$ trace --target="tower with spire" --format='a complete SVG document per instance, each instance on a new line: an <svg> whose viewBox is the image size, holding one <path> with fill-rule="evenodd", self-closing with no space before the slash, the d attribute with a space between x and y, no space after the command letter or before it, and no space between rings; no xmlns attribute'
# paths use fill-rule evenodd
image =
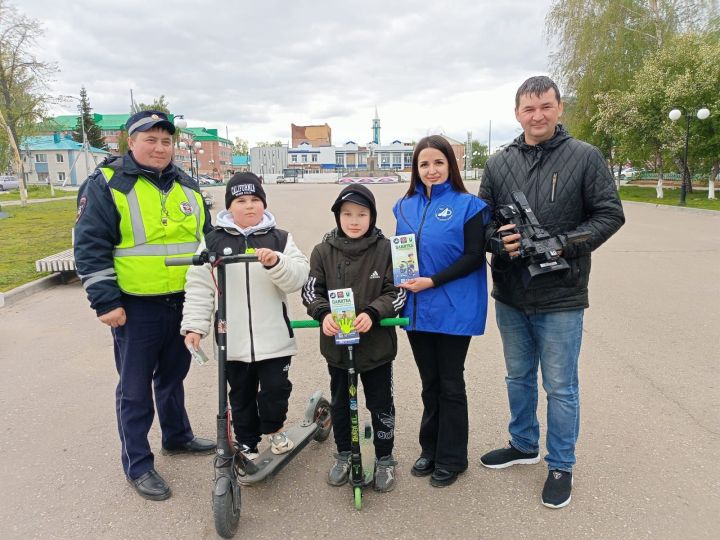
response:
<svg viewBox="0 0 720 540"><path fill-rule="evenodd" d="M376 145L380 145L380 120L378 115L377 106L375 106L375 117L373 120L372 128L373 136L373 143Z"/></svg>

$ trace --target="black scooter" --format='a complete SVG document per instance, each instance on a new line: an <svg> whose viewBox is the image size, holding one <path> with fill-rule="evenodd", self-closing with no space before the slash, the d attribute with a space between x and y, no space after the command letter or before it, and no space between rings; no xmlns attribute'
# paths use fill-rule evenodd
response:
<svg viewBox="0 0 720 540"><path fill-rule="evenodd" d="M259 261L253 253L237 255L220 255L206 250L192 257L166 258L166 266L201 265L208 263L217 268L218 305L216 319L216 340L218 351L218 383L217 452L214 461L215 480L212 495L212 504L216 533L225 538L233 537L239 525L241 502L240 484L249 485L269 480L306 446L310 440L323 441L327 439L332 428L330 405L318 390L310 398L306 407L303 423L286 429L286 433L295 446L287 453L275 455L268 448L254 460L250 460L233 445L232 422L227 397L228 392L226 371L227 353L227 308L225 295L226 287L226 265L237 263L248 264Z"/></svg>

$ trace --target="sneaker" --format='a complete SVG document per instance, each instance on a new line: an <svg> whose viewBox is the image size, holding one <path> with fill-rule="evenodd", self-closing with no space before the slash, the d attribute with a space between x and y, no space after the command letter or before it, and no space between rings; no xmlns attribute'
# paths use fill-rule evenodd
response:
<svg viewBox="0 0 720 540"><path fill-rule="evenodd" d="M571 500L571 493L573 481L572 472L557 470L550 470L543 489L542 496L542 504L550 508L559 509L569 504Z"/></svg>
<svg viewBox="0 0 720 540"><path fill-rule="evenodd" d="M540 461L539 452L529 453L524 453L517 449L510 442L503 448L494 450L487 453L480 458L481 464L486 467L496 469L504 468L518 464L534 464Z"/></svg>
<svg viewBox="0 0 720 540"><path fill-rule="evenodd" d="M348 480L350 468L351 451L344 451L333 455L336 459L335 463L332 466L328 474L327 483L333 486L339 486L344 485Z"/></svg>
<svg viewBox="0 0 720 540"><path fill-rule="evenodd" d="M392 454L376 459L374 474L374 490L380 492L389 492L394 488L395 480L395 466L397 465L397 461L393 458Z"/></svg>
<svg viewBox="0 0 720 540"><path fill-rule="evenodd" d="M286 432L277 432L268 436L269 440L271 444L271 452L277 455L282 454L290 451L294 446L294 444L292 440L288 438Z"/></svg>
<svg viewBox="0 0 720 540"><path fill-rule="evenodd" d="M247 459L251 460L255 460L259 455L257 445L252 448L245 444L241 444L243 445L239 445L238 449Z"/></svg>

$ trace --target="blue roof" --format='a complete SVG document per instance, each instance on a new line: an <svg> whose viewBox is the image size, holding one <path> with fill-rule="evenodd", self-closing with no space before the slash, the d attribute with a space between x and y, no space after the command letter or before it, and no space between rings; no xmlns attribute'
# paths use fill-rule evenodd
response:
<svg viewBox="0 0 720 540"><path fill-rule="evenodd" d="M249 156L247 155L233 155L232 158L232 165L235 166L247 166L249 163Z"/></svg>
<svg viewBox="0 0 720 540"><path fill-rule="evenodd" d="M20 150L73 150L77 151L82 149L82 143L76 142L68 135L59 137L50 135L48 136L37 136L27 137L20 143ZM101 153L110 154L108 151L90 146L90 151L94 153Z"/></svg>

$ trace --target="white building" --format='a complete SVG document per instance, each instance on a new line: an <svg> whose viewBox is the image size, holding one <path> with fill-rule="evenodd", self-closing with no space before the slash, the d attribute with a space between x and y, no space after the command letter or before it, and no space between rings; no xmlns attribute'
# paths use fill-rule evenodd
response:
<svg viewBox="0 0 720 540"><path fill-rule="evenodd" d="M287 145L279 146L255 147L250 149L250 171L259 176L268 175L279 175L283 173L283 169L288 168L288 149Z"/></svg>
<svg viewBox="0 0 720 540"><path fill-rule="evenodd" d="M48 136L28 137L21 142L19 150L23 161L23 166L26 183L39 183L46 184L50 182L71 185L80 185L95 169L98 164L110 153L102 149L91 147L85 152L82 144L75 141L69 136L62 136L58 133Z"/></svg>

